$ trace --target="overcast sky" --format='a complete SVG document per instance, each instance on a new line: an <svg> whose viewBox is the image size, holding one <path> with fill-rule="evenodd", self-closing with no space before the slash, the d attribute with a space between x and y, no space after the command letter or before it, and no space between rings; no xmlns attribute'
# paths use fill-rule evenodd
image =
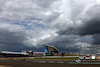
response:
<svg viewBox="0 0 100 67"><path fill-rule="evenodd" d="M67 52L65 51L74 52L93 52L98 51L98 50L100 46L100 0L0 0L0 50L18 51L23 50L43 51L44 51L45 46L46 44L51 45L52 45L58 48L59 51L62 51Z"/></svg>

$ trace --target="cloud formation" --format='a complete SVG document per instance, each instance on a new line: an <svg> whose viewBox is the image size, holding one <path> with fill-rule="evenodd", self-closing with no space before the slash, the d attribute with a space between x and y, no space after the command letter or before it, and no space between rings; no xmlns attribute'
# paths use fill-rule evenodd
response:
<svg viewBox="0 0 100 67"><path fill-rule="evenodd" d="M39 48L44 49L45 44L49 44L55 46L61 51L80 52L80 50L86 51L90 52L93 47L97 48L95 46L100 44L99 40L100 34L100 14L99 16L100 8L100 1L98 0L79 0L81 1L73 0L12 0L1 0L0 3L0 48L6 48L7 50L11 50L11 48L17 50L32 49L34 50L35 49L39 50ZM86 38L88 39L90 40L86 40ZM15 48L16 46L16 49Z"/></svg>

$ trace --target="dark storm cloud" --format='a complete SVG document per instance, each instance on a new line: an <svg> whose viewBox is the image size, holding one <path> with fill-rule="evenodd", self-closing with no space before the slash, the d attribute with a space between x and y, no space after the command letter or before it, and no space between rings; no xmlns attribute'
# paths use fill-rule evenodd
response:
<svg viewBox="0 0 100 67"><path fill-rule="evenodd" d="M25 36L27 35L25 33L20 31L16 32L11 31L4 29L0 29L0 47L1 45L0 49L4 49L3 48L6 50L14 50L23 49L25 47L23 43L23 41L27 38Z"/></svg>
<svg viewBox="0 0 100 67"><path fill-rule="evenodd" d="M90 7L89 8L86 12L86 17L82 19L82 26L78 28L77 27L78 34L83 36L88 35L92 35L93 42L91 42L93 45L98 44L100 44L99 40L100 38L100 5L94 5Z"/></svg>
<svg viewBox="0 0 100 67"><path fill-rule="evenodd" d="M91 6L86 12L86 16L83 20L82 18L82 25L83 23L82 27L79 27L78 30L79 34L82 35L92 35L98 33L100 33L100 5L93 5L95 6Z"/></svg>
<svg viewBox="0 0 100 67"><path fill-rule="evenodd" d="M97 16L97 18L94 18L86 22L85 21L85 25L83 22L83 26L79 28L78 29L79 34L82 35L92 35L98 33L100 33L100 20Z"/></svg>
<svg viewBox="0 0 100 67"><path fill-rule="evenodd" d="M100 34L94 34L92 38L93 38L93 42L91 43L98 45L100 45Z"/></svg>

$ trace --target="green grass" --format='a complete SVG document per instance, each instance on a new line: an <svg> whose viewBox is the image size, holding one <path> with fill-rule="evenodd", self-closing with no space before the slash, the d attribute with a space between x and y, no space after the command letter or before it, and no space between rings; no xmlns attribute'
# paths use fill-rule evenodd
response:
<svg viewBox="0 0 100 67"><path fill-rule="evenodd" d="M71 57L69 58L35 58L30 60L76 60L80 58L76 57Z"/></svg>
<svg viewBox="0 0 100 67"><path fill-rule="evenodd" d="M90 60L99 60L97 59L87 59ZM85 60L87 60L86 58Z"/></svg>

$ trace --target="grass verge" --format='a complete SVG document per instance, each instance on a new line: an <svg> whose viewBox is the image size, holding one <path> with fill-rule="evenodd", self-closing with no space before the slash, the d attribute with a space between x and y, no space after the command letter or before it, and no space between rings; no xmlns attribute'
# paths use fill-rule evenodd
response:
<svg viewBox="0 0 100 67"><path fill-rule="evenodd" d="M35 58L30 60L76 60L80 58L76 57L71 57L69 58Z"/></svg>

